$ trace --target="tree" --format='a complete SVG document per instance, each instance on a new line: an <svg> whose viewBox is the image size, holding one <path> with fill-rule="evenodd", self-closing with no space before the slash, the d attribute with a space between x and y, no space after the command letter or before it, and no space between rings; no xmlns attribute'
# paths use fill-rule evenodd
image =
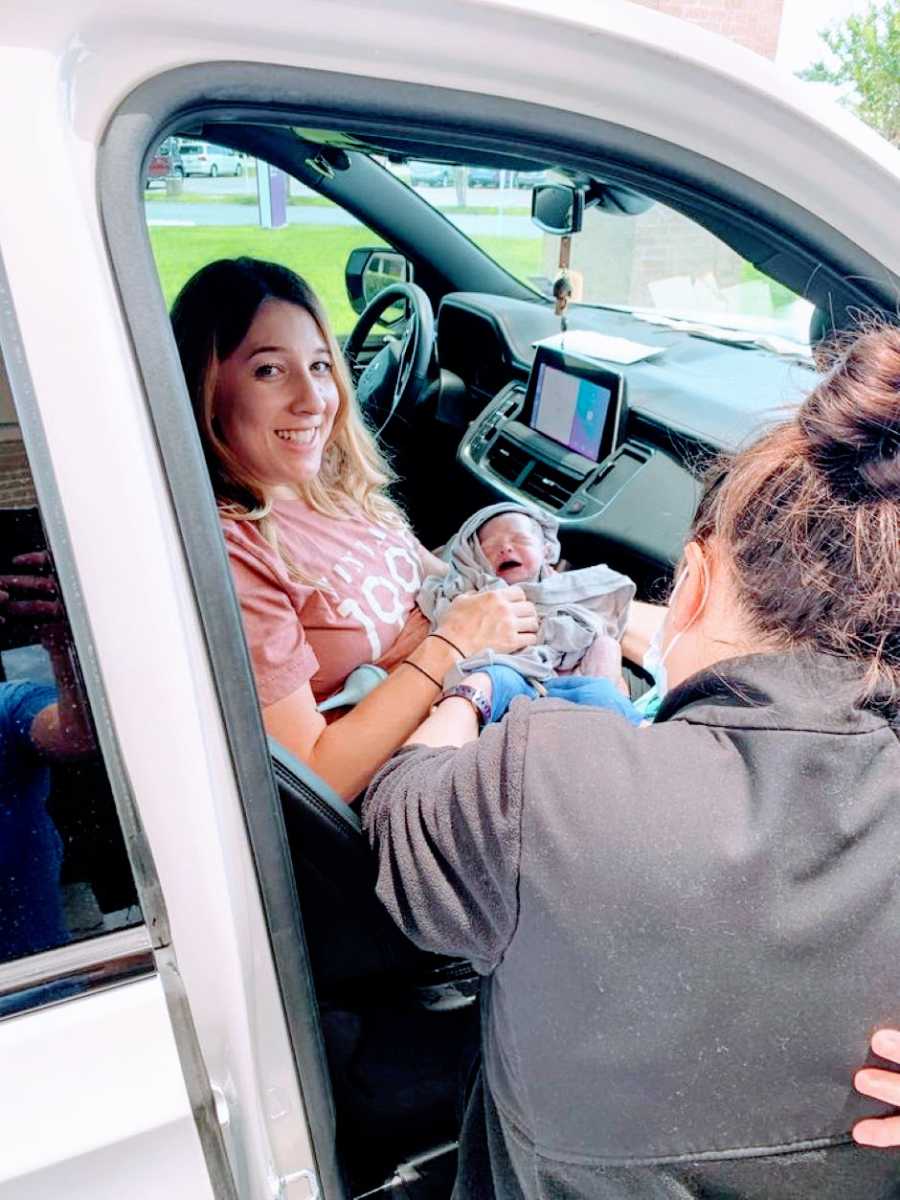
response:
<svg viewBox="0 0 900 1200"><path fill-rule="evenodd" d="M880 4L872 2L864 13L850 16L842 23L820 31L819 35L830 52L833 61L820 60L799 74L801 78L838 84L852 84L853 92L846 101L860 117L894 144L900 146L900 0L885 0Z"/></svg>

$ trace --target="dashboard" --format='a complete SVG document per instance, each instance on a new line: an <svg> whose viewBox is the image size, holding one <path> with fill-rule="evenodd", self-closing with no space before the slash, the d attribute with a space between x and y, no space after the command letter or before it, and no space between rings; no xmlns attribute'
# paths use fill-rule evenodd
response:
<svg viewBox="0 0 900 1200"><path fill-rule="evenodd" d="M540 344L560 331L551 306L474 293L451 293L444 298L438 316L438 351L441 368L462 381L455 420L462 432L456 461L488 498L514 500L545 508L558 518L568 547L584 542L588 559L595 560L598 539L610 559L644 564L648 575L669 571L679 558L699 495L701 473L716 454L731 451L781 418L807 394L817 377L812 369L761 350L722 345L642 322L625 311L575 308L569 326L643 343L654 350L652 357L627 365L600 361L559 348Z"/></svg>

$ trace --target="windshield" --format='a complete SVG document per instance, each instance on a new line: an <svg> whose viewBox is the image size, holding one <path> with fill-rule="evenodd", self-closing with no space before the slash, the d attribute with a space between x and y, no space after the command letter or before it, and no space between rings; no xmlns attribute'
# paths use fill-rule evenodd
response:
<svg viewBox="0 0 900 1200"><path fill-rule="evenodd" d="M806 346L813 306L759 270L699 224L658 202L639 215L613 215L588 206L580 233L572 236L570 266L575 299L591 305L623 307L649 319L671 317L757 334L774 334ZM540 231L530 219L531 187L542 182L563 181L552 172L519 171L418 162L399 166L386 164L514 277L548 297L559 268L561 238Z"/></svg>

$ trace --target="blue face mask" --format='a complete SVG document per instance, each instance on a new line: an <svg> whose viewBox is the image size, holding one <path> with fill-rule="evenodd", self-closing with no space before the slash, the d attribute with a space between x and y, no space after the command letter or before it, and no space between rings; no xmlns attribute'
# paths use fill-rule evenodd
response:
<svg viewBox="0 0 900 1200"><path fill-rule="evenodd" d="M652 721L656 715L668 690L667 670L665 664L665 655L662 650L662 625L652 639L642 660L643 669L653 678L653 686L633 702L636 710L644 717Z"/></svg>
<svg viewBox="0 0 900 1200"><path fill-rule="evenodd" d="M665 661L687 629L678 632L667 647L663 651L664 620L654 635L642 660L643 669L653 678L653 686L633 703L636 710L649 720L654 719L668 690L668 679ZM669 600L670 605L687 574L685 569L676 583Z"/></svg>

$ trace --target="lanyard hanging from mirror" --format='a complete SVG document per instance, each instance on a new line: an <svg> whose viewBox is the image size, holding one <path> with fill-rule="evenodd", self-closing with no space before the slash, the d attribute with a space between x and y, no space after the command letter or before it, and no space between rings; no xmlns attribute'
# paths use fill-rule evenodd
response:
<svg viewBox="0 0 900 1200"><path fill-rule="evenodd" d="M553 284L553 295L555 307L555 315L560 317L561 332L565 333L567 329L567 319L566 312L573 293L572 281L569 272L571 253L571 235L565 235L560 238L558 272Z"/></svg>

